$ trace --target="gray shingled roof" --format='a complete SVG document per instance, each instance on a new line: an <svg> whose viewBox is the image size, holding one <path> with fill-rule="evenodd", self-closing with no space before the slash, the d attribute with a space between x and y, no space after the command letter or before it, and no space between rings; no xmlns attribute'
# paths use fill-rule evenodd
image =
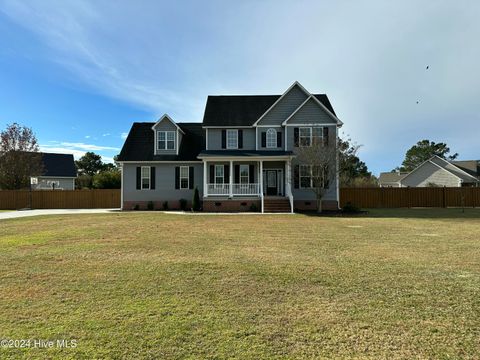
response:
<svg viewBox="0 0 480 360"><path fill-rule="evenodd" d="M381 184L392 183L397 183L405 177L408 173L388 172L382 172L380 174L378 182Z"/></svg>
<svg viewBox="0 0 480 360"><path fill-rule="evenodd" d="M147 122L137 123L133 124L118 158L118 161L196 161L199 153L205 148L204 131L201 123L176 123L185 133L181 142L178 155L154 155L153 149L154 145L154 131L151 129L155 122Z"/></svg>
<svg viewBox="0 0 480 360"><path fill-rule="evenodd" d="M223 95L221 96L208 96L203 121L203 126L251 126L270 108L281 95ZM313 94L330 112L335 115L333 108L326 94Z"/></svg>

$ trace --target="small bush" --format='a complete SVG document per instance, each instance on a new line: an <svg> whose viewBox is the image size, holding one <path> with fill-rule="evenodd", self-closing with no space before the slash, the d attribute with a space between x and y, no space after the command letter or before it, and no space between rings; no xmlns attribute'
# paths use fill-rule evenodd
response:
<svg viewBox="0 0 480 360"><path fill-rule="evenodd" d="M147 204L147 210L154 210L154 205L153 201L149 201Z"/></svg>
<svg viewBox="0 0 480 360"><path fill-rule="evenodd" d="M179 201L180 205L180 209L183 211L185 211L187 206L187 200L185 199L180 199Z"/></svg>
<svg viewBox="0 0 480 360"><path fill-rule="evenodd" d="M258 212L258 206L254 203L253 202L250 206L250 211L254 212Z"/></svg>
<svg viewBox="0 0 480 360"><path fill-rule="evenodd" d="M350 202L347 203L347 204L343 206L342 211L345 213L357 213L361 212L361 209L355 205Z"/></svg>
<svg viewBox="0 0 480 360"><path fill-rule="evenodd" d="M192 209L195 211L199 211L200 209L200 203L199 192L197 187L195 187L194 194L192 202Z"/></svg>
<svg viewBox="0 0 480 360"><path fill-rule="evenodd" d="M169 201L164 201L162 205L163 206L163 210L165 210L165 211L169 209L168 202Z"/></svg>
<svg viewBox="0 0 480 360"><path fill-rule="evenodd" d="M132 209L135 210L139 210L139 204L135 204Z"/></svg>

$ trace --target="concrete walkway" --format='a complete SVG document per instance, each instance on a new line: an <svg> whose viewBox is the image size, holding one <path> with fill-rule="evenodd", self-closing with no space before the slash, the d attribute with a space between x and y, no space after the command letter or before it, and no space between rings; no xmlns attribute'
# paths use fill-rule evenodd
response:
<svg viewBox="0 0 480 360"><path fill-rule="evenodd" d="M26 210L14 211L0 212L0 220L12 219L25 217L47 215L53 215L76 214L93 214L110 213L120 211L120 209L47 209L43 210Z"/></svg>

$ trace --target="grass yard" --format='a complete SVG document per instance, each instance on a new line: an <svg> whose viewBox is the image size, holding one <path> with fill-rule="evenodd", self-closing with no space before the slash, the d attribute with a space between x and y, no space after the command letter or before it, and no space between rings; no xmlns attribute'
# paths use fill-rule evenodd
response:
<svg viewBox="0 0 480 360"><path fill-rule="evenodd" d="M367 217L331 218L300 215L260 216L184 216L155 213L130 213L34 217L0 222L0 339L77 340L77 347L72 349L0 349L0 358L119 359L239 358L243 359L286 358L295 359L310 358L478 358L480 351L480 211L471 209L462 214L460 210L427 210L375 211Z"/></svg>

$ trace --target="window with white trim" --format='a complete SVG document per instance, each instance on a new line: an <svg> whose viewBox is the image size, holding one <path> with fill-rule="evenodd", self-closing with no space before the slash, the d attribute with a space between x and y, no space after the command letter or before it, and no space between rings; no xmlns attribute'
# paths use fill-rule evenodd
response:
<svg viewBox="0 0 480 360"><path fill-rule="evenodd" d="M175 150L175 141L176 131L157 131L157 150Z"/></svg>
<svg viewBox="0 0 480 360"><path fill-rule="evenodd" d="M187 166L180 166L180 189L189 189L189 167Z"/></svg>
<svg viewBox="0 0 480 360"><path fill-rule="evenodd" d="M215 184L223 184L224 182L224 165L215 165Z"/></svg>
<svg viewBox="0 0 480 360"><path fill-rule="evenodd" d="M150 184L151 168L148 166L142 166L141 169L141 189L143 190L147 189L146 190L150 189Z"/></svg>
<svg viewBox="0 0 480 360"><path fill-rule="evenodd" d="M248 184L249 182L249 165L245 164L241 164L240 167L240 180L240 184Z"/></svg>
<svg viewBox="0 0 480 360"><path fill-rule="evenodd" d="M226 133L227 149L237 149L238 147L238 130L234 129L227 129Z"/></svg>
<svg viewBox="0 0 480 360"><path fill-rule="evenodd" d="M299 145L302 147L307 147L311 146L311 142L312 128L310 127L300 127L299 130Z"/></svg>
<svg viewBox="0 0 480 360"><path fill-rule="evenodd" d="M317 126L312 128L312 139L311 143L314 144L323 144L323 127L319 127Z"/></svg>
<svg viewBox="0 0 480 360"><path fill-rule="evenodd" d="M300 188L302 188L307 189L312 188L312 169L311 165L300 165L299 174L299 180Z"/></svg>
<svg viewBox="0 0 480 360"><path fill-rule="evenodd" d="M267 131L266 136L266 147L269 148L276 148L277 146L277 133L275 129L271 128L270 127Z"/></svg>

